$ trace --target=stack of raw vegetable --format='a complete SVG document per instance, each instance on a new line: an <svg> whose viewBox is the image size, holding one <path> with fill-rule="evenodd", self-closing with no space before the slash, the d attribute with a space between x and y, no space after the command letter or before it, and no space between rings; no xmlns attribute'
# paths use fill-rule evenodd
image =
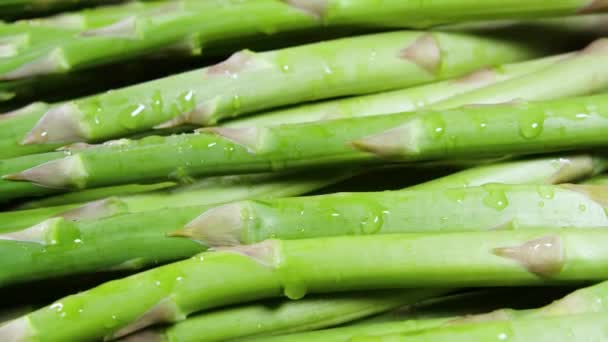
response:
<svg viewBox="0 0 608 342"><path fill-rule="evenodd" d="M608 82L608 15L607 0L439 0L435 1L373 0L170 0L145 1L5 0L0 5L0 108L0 267L1 316L0 341L253 341L608 341L608 278L608 175Z"/></svg>

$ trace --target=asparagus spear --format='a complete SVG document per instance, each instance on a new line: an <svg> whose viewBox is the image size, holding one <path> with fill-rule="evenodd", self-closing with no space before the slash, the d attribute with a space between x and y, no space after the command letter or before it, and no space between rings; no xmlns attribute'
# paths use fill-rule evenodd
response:
<svg viewBox="0 0 608 342"><path fill-rule="evenodd" d="M255 54L250 51L240 51L218 65L130 87L51 108L30 131L22 142L28 144L98 140L133 133L155 127L168 127L183 124L209 124L225 118L283 105L338 96L362 94L405 87L461 75L484 66L521 60L537 56L543 52L529 47L526 43L473 35L415 32L392 32L344 39ZM441 54L445 50L450 50L450 54Z"/></svg>
<svg viewBox="0 0 608 342"><path fill-rule="evenodd" d="M267 338L267 334L276 334L317 329L323 327L335 325L389 310L440 294L441 290L431 290L414 292L410 290L402 291L387 291L360 293L335 294L320 296L314 296L296 301L278 301L267 303L257 303L249 305L230 307L200 314L165 329L148 329L120 340L124 342L151 341L217 341L261 335Z"/></svg>
<svg viewBox="0 0 608 342"><path fill-rule="evenodd" d="M598 39L583 50L575 54L564 56L558 56L490 69L483 69L455 81L451 80L423 86L390 92L331 101L281 110L258 116L236 120L224 126L238 127L315 121L331 118L356 117L418 110L421 108L446 109L454 108L469 104L486 104L506 102L514 100L545 100L590 94L608 88L608 68L604 62L608 52L608 39ZM560 81L568 78L567 85Z"/></svg>
<svg viewBox="0 0 608 342"><path fill-rule="evenodd" d="M25 16L30 16L43 13L48 12L96 4L102 2L98 0L4 0L0 5L0 19L12 19ZM104 2L114 2L119 0L108 0Z"/></svg>
<svg viewBox="0 0 608 342"><path fill-rule="evenodd" d="M279 296L283 293L290 298L301 298L307 293L420 286L454 286L529 285L604 279L607 275L608 253L604 247L608 240L608 233L603 229L583 230L543 230L361 236L300 240L269 240L259 244L200 254L189 259L107 283L85 292L64 298L47 307L17 319L0 328L0 337L9 341L26 341L42 338L49 341L99 339L110 336L119 337L157 323L181 321L193 312L234 303Z"/></svg>
<svg viewBox="0 0 608 342"><path fill-rule="evenodd" d="M459 78L399 90L327 101L272 111L230 121L222 125L228 127L244 127L292 123L309 122L322 120L384 114L418 110L451 97L456 97L474 89L485 87L548 67L558 61L566 58L570 55L558 55L529 61L481 69Z"/></svg>
<svg viewBox="0 0 608 342"><path fill-rule="evenodd" d="M352 176L355 172L339 172L331 171L322 173L318 172L310 172L306 174L271 174L249 175L214 177L201 180L189 185L127 196L114 196L84 204L72 204L17 211L0 212L0 232L20 229L33 225L53 216L60 216L70 220L98 219L104 217L108 217L123 213L131 213L151 211L166 208L224 203L240 199L259 197L264 198L301 195L324 187Z"/></svg>
<svg viewBox="0 0 608 342"><path fill-rule="evenodd" d="M482 324L456 325L439 329L428 329L418 332L406 333L402 335L370 336L363 336L355 337L350 340L359 342L366 341L372 342L387 341L434 341L469 341L473 340L480 341L498 340L521 341L537 341L541 342L603 340L608 337L603 328L608 320L608 312L561 316L548 318L526 319L519 319L503 321L495 321Z"/></svg>
<svg viewBox="0 0 608 342"><path fill-rule="evenodd" d="M608 141L604 132L608 127L605 110L608 95L533 103L486 106L434 112L407 113L336 120L314 123L252 128L212 128L214 134L187 134L169 137L153 137L98 149L83 150L71 156L46 163L24 171L4 176L5 180L29 181L46 186L82 188L137 182L148 182L183 177L183 175L195 176L291 169L316 166L377 164L391 162L481 157L515 153L529 153L578 149L605 145ZM384 157L393 157L389 162Z"/></svg>
<svg viewBox="0 0 608 342"><path fill-rule="evenodd" d="M543 227L567 228L584 227L608 227L608 198L605 194L608 188L601 186L520 186L491 184L483 186L458 189L424 190L366 193L344 193L309 197L281 198L235 202L208 210L186 225L184 229L174 232L173 236L182 236L214 246L220 246L256 243L270 238L287 239L300 239L332 236L444 231L467 231L501 229L523 229Z"/></svg>

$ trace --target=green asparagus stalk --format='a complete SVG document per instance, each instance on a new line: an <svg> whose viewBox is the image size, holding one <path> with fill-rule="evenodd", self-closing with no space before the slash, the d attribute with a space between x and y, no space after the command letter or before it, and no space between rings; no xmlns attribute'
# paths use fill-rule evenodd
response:
<svg viewBox="0 0 608 342"><path fill-rule="evenodd" d="M560 316L548 318L526 319L519 319L503 321L495 321L482 324L456 325L439 329L426 329L418 332L406 333L402 335L368 336L353 337L350 341L363 342L363 341L376 342L384 341L388 342L399 341L469 341L473 340L480 341L498 340L521 341L537 341L541 342L570 341L601 340L608 338L607 334L603 328L608 320L608 312Z"/></svg>
<svg viewBox="0 0 608 342"><path fill-rule="evenodd" d="M447 176L409 187L410 190L423 190L479 186L490 183L523 184L550 184L571 183L584 178L596 175L608 169L608 161L598 155L560 155L550 157L530 158L504 162L470 168Z"/></svg>
<svg viewBox="0 0 608 342"><path fill-rule="evenodd" d="M456 97L472 90L484 87L543 69L571 55L558 55L540 59L495 67L483 68L472 73L458 78L415 87L380 93L327 101L311 104L306 104L290 108L277 110L229 121L222 125L228 127L246 127L268 125L310 122L331 119L355 117L399 112L414 111L455 96Z"/></svg>
<svg viewBox="0 0 608 342"><path fill-rule="evenodd" d="M322 173L318 172L310 172L306 174L271 174L249 175L214 177L201 180L189 185L127 196L114 196L83 204L72 204L17 211L0 212L0 231L12 231L33 225L51 217L63 217L70 220L87 220L113 216L117 214L143 212L175 207L208 205L255 197L266 198L301 195L324 187L352 176L354 172L341 172L331 171Z"/></svg>
<svg viewBox="0 0 608 342"><path fill-rule="evenodd" d="M77 189L138 182L152 182L185 175L197 177L211 175L260 172L293 169L316 166L377 164L395 162L464 158L476 158L518 153L532 153L578 149L602 146L608 143L608 137L604 133L608 127L607 115L604 111L608 100L606 95L532 103L500 105L431 112L408 113L326 121L318 123L298 124L251 128L214 128L210 132L167 137L153 137L102 148L86 149L63 159L59 159L19 172L3 176L5 180L27 181L42 185Z"/></svg>
<svg viewBox="0 0 608 342"><path fill-rule="evenodd" d="M605 246L608 241L608 233L603 229L583 230L543 230L361 236L300 240L269 240L259 244L200 254L188 259L104 284L91 290L61 299L49 306L17 319L0 328L0 337L8 341L44 339L48 341L83 340L120 337L154 324L181 321L194 312L219 306L279 296L283 293L290 298L297 299L308 293L421 286L451 286L532 285L606 279L608 255Z"/></svg>
<svg viewBox="0 0 608 342"><path fill-rule="evenodd" d="M523 42L462 34L411 32L391 32L380 34L341 39L262 53L247 51L238 52L222 63L206 68L130 87L51 108L22 140L23 144L52 143L97 140L126 135L155 127L168 127L183 124L212 124L221 119L279 106L313 100L348 95L354 95L395 89L462 75L481 67L527 59L544 53ZM440 53L449 50L450 54Z"/></svg>
<svg viewBox="0 0 608 342"><path fill-rule="evenodd" d="M228 246L256 243L270 238L287 239L301 239L331 236L404 233L419 232L479 231L497 229L526 229L543 227L570 228L607 227L608 188L601 186L522 186L491 184L480 187L453 189L360 193L343 193L308 197L280 198L235 202L208 210L186 225L184 229L174 232L172 236L182 236L214 246Z"/></svg>
<svg viewBox="0 0 608 342"><path fill-rule="evenodd" d="M267 334L283 334L291 332L312 330L347 322L413 303L419 300L440 294L441 290L434 289L425 291L387 291L359 293L334 294L322 296L314 296L296 301L284 301L246 305L226 308L200 314L165 329L148 329L120 340L124 342L151 341L219 341L260 335L267 339Z"/></svg>
<svg viewBox="0 0 608 342"><path fill-rule="evenodd" d="M590 94L608 88L608 69L604 62L608 52L608 39L599 39L580 52L566 56L558 56L489 69L483 69L457 80L453 80L390 92L338 100L281 110L258 116L236 120L224 126L237 127L316 121L331 118L355 117L420 110L420 108L449 109L471 104L492 104L518 100L545 100ZM564 79L570 80L566 85L560 81Z"/></svg>

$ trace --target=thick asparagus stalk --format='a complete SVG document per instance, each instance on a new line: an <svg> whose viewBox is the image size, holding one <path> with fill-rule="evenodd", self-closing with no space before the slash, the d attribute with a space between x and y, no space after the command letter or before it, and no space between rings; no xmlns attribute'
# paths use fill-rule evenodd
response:
<svg viewBox="0 0 608 342"><path fill-rule="evenodd" d="M298 240L269 240L259 244L200 254L190 259L136 274L60 300L49 306L17 319L0 328L0 337L8 341L26 341L43 338L47 341L97 339L109 336L119 337L157 323L181 321L194 312L233 303L279 296L283 293L290 298L301 298L307 293L421 286L453 286L528 285L605 279L607 275L608 253L605 248L608 234L604 229L583 230L551 230L385 235Z"/></svg>
<svg viewBox="0 0 608 342"><path fill-rule="evenodd" d="M567 56L557 56L538 60L503 66L495 69L483 69L457 80L453 80L412 88L384 93L331 101L276 111L261 115L229 122L225 126L236 127L316 121L331 118L356 117L419 110L420 108L449 109L469 104L492 104L518 100L545 100L590 94L608 88L608 68L604 62L608 54L608 39L599 39L580 52ZM562 83L563 78L570 80L566 84Z"/></svg>
<svg viewBox="0 0 608 342"><path fill-rule="evenodd" d="M296 301L283 301L239 306L202 313L165 329L148 329L120 340L123 342L152 341L219 341L260 335L267 339L269 334L279 334L300 331L313 330L354 320L406 305L441 294L442 290L430 289L426 291L389 291L358 293L334 294L322 296L314 296Z"/></svg>
<svg viewBox="0 0 608 342"><path fill-rule="evenodd" d="M270 238L287 239L301 239L331 236L425 232L470 231L500 229L524 229L544 227L565 228L608 227L608 217L606 213L608 206L608 188L601 186L520 186L491 184L486 186L458 189L422 190L369 193L346 193L307 197L281 198L235 202L208 210L173 235L182 236L214 246L220 246L256 243Z"/></svg>
<svg viewBox="0 0 608 342"><path fill-rule="evenodd" d="M518 153L534 153L595 147L607 144L608 119L605 110L608 104L608 95L595 96L533 103L488 106L431 112L407 113L336 120L314 123L252 128L216 128L212 130L216 135L204 133L165 137L153 137L102 148L85 149L71 156L46 163L24 171L4 176L5 180L17 180L33 182L45 186L83 188L137 182L150 182L181 177L185 175L198 176L291 169L316 166L378 164L388 162L383 158L391 156L393 162L482 157Z"/></svg>
<svg viewBox="0 0 608 342"><path fill-rule="evenodd" d="M224 203L240 199L253 198L265 198L301 195L324 187L352 176L355 172L343 172L331 171L322 173L318 172L310 172L306 174L267 174L214 177L201 180L189 185L127 196L114 196L84 204L72 204L17 211L0 212L0 231L12 231L33 225L53 216L59 216L71 220L95 219L112 216L123 213L132 213L150 211L166 208Z"/></svg>
<svg viewBox="0 0 608 342"><path fill-rule="evenodd" d="M12 19L26 16L30 16L42 13L68 9L68 8L81 7L88 5L98 4L103 1L98 0L4 0L0 5L0 19ZM120 1L118 0L109 0L105 3Z"/></svg>
<svg viewBox="0 0 608 342"><path fill-rule="evenodd" d="M558 55L524 62L480 69L468 75L458 78L415 87L380 93L327 101L268 112L230 121L222 125L228 127L245 127L293 123L310 122L322 120L414 111L452 97L457 97L472 90L484 87L543 69L570 55Z"/></svg>
<svg viewBox="0 0 608 342"><path fill-rule="evenodd" d="M608 176L606 175L599 175L595 177L593 177L583 182L585 184L600 185L604 185L608 184Z"/></svg>
<svg viewBox="0 0 608 342"><path fill-rule="evenodd" d="M337 40L262 53L247 51L238 52L224 62L214 66L130 87L51 108L22 141L26 144L96 140L125 135L155 127L168 127L187 123L198 124L211 124L221 119L283 105L339 96L362 94L405 87L466 74L481 67L531 58L543 53L523 42L462 34L411 32L392 32ZM450 54L441 54L445 50L450 50Z"/></svg>

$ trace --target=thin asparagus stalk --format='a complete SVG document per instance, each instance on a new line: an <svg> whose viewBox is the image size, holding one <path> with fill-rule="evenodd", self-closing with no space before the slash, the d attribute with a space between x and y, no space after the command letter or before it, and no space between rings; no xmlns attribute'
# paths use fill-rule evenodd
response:
<svg viewBox="0 0 608 342"><path fill-rule="evenodd" d="M188 176L199 176L294 169L316 166L374 164L460 158L476 158L521 153L535 153L596 147L608 144L608 116L604 110L608 103L608 95L595 96L533 103L500 105L431 112L407 113L336 120L314 123L248 128L213 128L211 132L167 137L153 137L102 148L85 149L71 156L42 164L24 171L3 176L5 180L27 181L42 185L77 189L138 182L151 182Z"/></svg>
<svg viewBox="0 0 608 342"><path fill-rule="evenodd" d="M583 230L543 230L361 236L300 240L269 240L259 244L200 254L189 259L130 276L60 300L47 307L21 317L0 328L0 337L8 341L27 341L43 338L49 341L100 339L106 337L120 337L154 324L181 321L193 312L229 304L279 296L283 293L290 298L297 299L308 293L421 286L447 286L530 285L606 279L608 255L605 246L608 241L608 232L604 229Z"/></svg>
<svg viewBox="0 0 608 342"><path fill-rule="evenodd" d="M186 225L184 229L174 232L172 236L182 236L214 246L230 246L260 242L270 238L287 239L301 239L331 236L404 233L417 232L479 231L497 229L532 229L541 227L570 228L607 227L608 188L603 186L526 186L491 184L480 187L453 189L358 193L345 193L306 197L280 198L235 202L208 210Z"/></svg>
<svg viewBox="0 0 608 342"><path fill-rule="evenodd" d="M454 96L457 97L474 89L481 88L539 70L549 66L570 55L558 55L524 62L480 69L468 75L458 78L399 90L327 101L311 104L306 104L295 107L263 113L226 122L221 126L232 127L244 127L309 122L332 119L384 114L411 111L415 111Z"/></svg>
<svg viewBox="0 0 608 342"><path fill-rule="evenodd" d="M550 304L538 309L520 310L500 309L483 314L470 315L470 314L445 315L438 317L425 317L412 319L408 317L404 320L381 322L366 322L349 326L279 336L264 339L270 341L279 341L292 342L318 340L336 342L349 341L355 336L367 336L371 335L378 336L393 334L404 334L429 329L449 329L453 326L471 323L482 323L492 321L510 320L520 318L547 318L557 316L564 316L587 313L605 313L608 309L604 303L608 294L608 281L595 285L577 290ZM480 299L473 297L468 300L476 301ZM255 341L256 337L247 340Z"/></svg>
<svg viewBox="0 0 608 342"><path fill-rule="evenodd" d="M584 178L596 175L608 169L608 161L598 155L557 155L559 156L531 158L492 164L471 168L407 188L413 190L445 189L450 188L479 186L490 183L521 184L550 184L571 183Z"/></svg>
<svg viewBox="0 0 608 342"><path fill-rule="evenodd" d="M149 329L126 337L120 342L155 341L219 341L260 335L267 339L268 334L277 334L317 329L355 320L359 318L368 316L406 305L441 294L441 290L430 289L425 291L414 292L410 290L402 291L388 291L357 293L335 294L320 296L314 296L296 301L282 301L247 305L226 308L200 314L165 329Z"/></svg>
<svg viewBox="0 0 608 342"><path fill-rule="evenodd" d="M142 212L174 207L209 205L256 197L265 198L301 195L316 190L345 179L355 174L355 172L347 172L327 171L322 173L318 172L310 172L306 174L271 174L249 175L214 177L201 180L189 185L127 196L114 196L84 204L72 204L17 211L0 212L0 231L12 231L33 225L51 217L63 217L70 220L87 220L113 216L118 214Z"/></svg>
<svg viewBox="0 0 608 342"><path fill-rule="evenodd" d="M427 342L450 341L476 341L507 340L516 342L532 341L546 342L565 341L582 341L605 340L608 336L604 328L608 320L608 312L560 316L547 318L525 319L518 319L502 321L495 321L482 324L456 325L439 329L428 329L410 333L380 336L362 336L354 337L349 341L358 342L368 341L372 342L423 341Z"/></svg>
<svg viewBox="0 0 608 342"><path fill-rule="evenodd" d="M218 65L126 88L51 108L22 140L23 144L62 143L89 140L97 140L126 135L156 127L168 127L183 124L212 124L222 119L278 106L325 98L369 93L406 87L462 75L484 66L529 59L543 54L542 48L533 49L525 42L462 34L410 32L393 32L342 39L261 53L240 51ZM450 54L440 53L449 50Z"/></svg>
<svg viewBox="0 0 608 342"><path fill-rule="evenodd" d="M294 340L309 341L318 336L321 341L336 340L347 340L351 336L369 333L369 328L380 329L385 333L402 332L406 328L434 326L429 318L438 318L437 323L453 320L454 316L482 312L504 307L506 302L512 305L515 301L528 307L535 301L530 298L544 300L551 291L543 288L538 290L526 289L525 296L521 296L521 291L505 290L487 290L436 297L411 304L411 294L405 297L404 305L398 305L402 291L377 292L364 294L348 293L306 297L296 301L286 300L274 305L246 305L200 313L172 326L148 329L126 337L121 342L147 341L154 337L156 341L211 341L235 339L250 341L290 341ZM317 331L309 331L346 322L339 315L343 316L351 321L354 316L364 316L355 310L341 311L344 303L365 303L367 317L373 308L388 308L381 301L368 298L385 295L393 307L399 306L396 310L400 316L406 315L408 322L396 322L390 311L387 315L393 322L379 321L383 316L376 316L347 326ZM234 326L234 322L240 322L238 328ZM311 318L315 325L310 325ZM374 306L367 305L372 302Z"/></svg>

